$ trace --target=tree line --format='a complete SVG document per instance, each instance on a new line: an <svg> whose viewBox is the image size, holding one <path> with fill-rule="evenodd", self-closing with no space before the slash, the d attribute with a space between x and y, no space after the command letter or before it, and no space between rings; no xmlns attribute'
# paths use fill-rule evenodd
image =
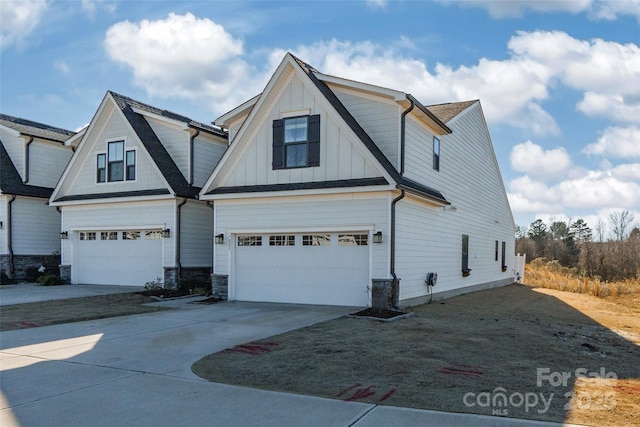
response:
<svg viewBox="0 0 640 427"><path fill-rule="evenodd" d="M636 223L634 215L627 210L613 213L608 218L608 225L611 232L605 240L606 224L600 219L593 229L582 219L565 221L550 219L549 225L539 218L527 227L516 226L516 253L526 254L528 261L541 257L550 260L557 260L561 265L577 269L579 274L589 277L596 277L606 281L614 281L628 279L640 279L640 224Z"/></svg>

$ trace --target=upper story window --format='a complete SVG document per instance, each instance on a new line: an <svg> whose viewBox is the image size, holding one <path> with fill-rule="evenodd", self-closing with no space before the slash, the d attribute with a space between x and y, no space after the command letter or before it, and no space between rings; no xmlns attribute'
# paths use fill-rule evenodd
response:
<svg viewBox="0 0 640 427"><path fill-rule="evenodd" d="M440 165L440 139L434 136L433 139L433 169L437 171L439 171Z"/></svg>
<svg viewBox="0 0 640 427"><path fill-rule="evenodd" d="M309 167L319 166L320 162L320 115L313 115L309 116L293 117L273 121L273 161L272 165L274 170L283 169Z"/></svg>
<svg viewBox="0 0 640 427"><path fill-rule="evenodd" d="M120 181L124 181L124 141L117 141L108 143L108 169L107 178L109 182Z"/></svg>
<svg viewBox="0 0 640 427"><path fill-rule="evenodd" d="M127 180L136 180L136 154L135 150L129 150L125 152L124 141L115 141L107 143L107 154L103 153L97 154L96 173L96 182L100 183L109 182L115 182Z"/></svg>

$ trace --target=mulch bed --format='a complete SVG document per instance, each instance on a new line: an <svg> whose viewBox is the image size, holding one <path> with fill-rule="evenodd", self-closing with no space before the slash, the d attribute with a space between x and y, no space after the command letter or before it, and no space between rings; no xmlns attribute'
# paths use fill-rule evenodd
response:
<svg viewBox="0 0 640 427"><path fill-rule="evenodd" d="M351 314L347 317L356 317L367 318L376 320L387 321L396 320L400 318L404 318L409 317L412 313L398 310L381 308L368 308Z"/></svg>
<svg viewBox="0 0 640 427"><path fill-rule="evenodd" d="M216 297L209 297L209 298L202 300L195 301L192 303L197 304L214 304L220 302L225 301L224 299Z"/></svg>

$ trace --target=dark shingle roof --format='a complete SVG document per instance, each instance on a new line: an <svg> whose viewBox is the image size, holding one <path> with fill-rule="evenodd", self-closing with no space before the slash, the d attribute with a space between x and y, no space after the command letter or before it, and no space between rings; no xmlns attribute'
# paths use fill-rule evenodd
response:
<svg viewBox="0 0 640 427"><path fill-rule="evenodd" d="M0 140L0 191L4 194L44 198L49 198L53 190L54 189L24 184L23 181L4 146L4 145Z"/></svg>
<svg viewBox="0 0 640 427"><path fill-rule="evenodd" d="M143 104L114 92L109 92L112 96L118 106L122 111L151 157L154 161L169 184L178 197L184 197L195 198L199 192L200 188L189 186L183 175L145 118L141 115L133 111L133 108L140 108Z"/></svg>
<svg viewBox="0 0 640 427"><path fill-rule="evenodd" d="M157 108L109 90L109 92L114 96L129 104L133 108L141 109L150 113L178 121L185 122L190 126L226 138L227 134L219 128L196 121L195 121L190 118L170 111Z"/></svg>
<svg viewBox="0 0 640 427"><path fill-rule="evenodd" d="M317 78L314 73L319 73L316 69L293 55L292 56L309 78L336 110L347 124L385 169L394 179L397 183L399 188L410 190L432 199L436 199L441 202L445 203L449 203L442 194L438 191L409 180L403 177L361 126L335 94L325 83Z"/></svg>
<svg viewBox="0 0 640 427"><path fill-rule="evenodd" d="M354 179L312 182L291 183L281 184L259 185L247 186L225 187L216 188L206 194L224 194L247 193L282 191L321 189L333 188L356 187L379 185L387 185L388 183L384 177L372 178Z"/></svg>
<svg viewBox="0 0 640 427"><path fill-rule="evenodd" d="M448 122L467 108L477 102L479 100L471 100L469 101L457 102L438 104L426 106L426 108L439 118L443 122Z"/></svg>
<svg viewBox="0 0 640 427"><path fill-rule="evenodd" d="M63 142L75 134L75 132L24 119L11 116L4 114L0 114L0 123L23 134L58 142Z"/></svg>

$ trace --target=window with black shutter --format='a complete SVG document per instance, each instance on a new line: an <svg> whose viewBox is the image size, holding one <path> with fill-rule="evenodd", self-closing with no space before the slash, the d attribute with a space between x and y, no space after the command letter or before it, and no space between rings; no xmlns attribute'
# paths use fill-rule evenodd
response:
<svg viewBox="0 0 640 427"><path fill-rule="evenodd" d="M310 116L304 116L287 118L273 121L273 158L272 165L274 170L295 168L314 167L320 165L320 115L314 115Z"/></svg>

